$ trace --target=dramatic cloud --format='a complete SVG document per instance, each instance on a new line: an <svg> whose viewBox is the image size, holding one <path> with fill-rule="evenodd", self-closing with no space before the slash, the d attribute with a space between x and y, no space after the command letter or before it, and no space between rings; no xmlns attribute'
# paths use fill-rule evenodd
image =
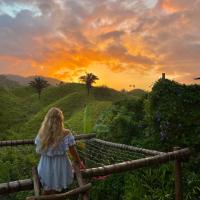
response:
<svg viewBox="0 0 200 200"><path fill-rule="evenodd" d="M159 77L162 72L166 72L168 77L182 82L189 83L193 83L193 77L200 76L200 25L199 21L200 17L200 0L100 0L86 0L82 1L66 0L0 0L0 73L13 73L25 75L39 74L58 78L67 81L77 81L79 76L87 71L91 71L97 74L101 79L100 84L106 84L117 89L126 88L131 84L147 89ZM107 77L107 74L112 74L112 78Z"/></svg>

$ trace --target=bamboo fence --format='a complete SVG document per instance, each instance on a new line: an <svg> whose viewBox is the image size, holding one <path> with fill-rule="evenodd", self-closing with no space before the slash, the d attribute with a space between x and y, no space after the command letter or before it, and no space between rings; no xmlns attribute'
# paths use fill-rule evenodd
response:
<svg viewBox="0 0 200 200"><path fill-rule="evenodd" d="M103 176L112 174L117 173L128 171L145 167L149 167L154 165L158 165L169 162L170 161L177 161L181 162L188 158L190 154L190 150L187 148L183 149L177 150L171 152L165 153L163 153L159 155L153 156L131 161L128 161L116 164L104 166L105 167L100 167L88 169L81 171L83 177L85 178L89 178L99 176ZM0 184L0 195L5 194L16 192L33 189L33 182L30 178L25 180L20 180L12 182ZM177 200L179 200L178 197Z"/></svg>
<svg viewBox="0 0 200 200"><path fill-rule="evenodd" d="M140 153L147 155L156 155L163 154L163 152L152 150L150 150L142 148L132 146L123 144L115 143L102 140L95 138L91 140L94 141L98 143L102 144L106 146L115 147L115 148L127 150Z"/></svg>
<svg viewBox="0 0 200 200"><path fill-rule="evenodd" d="M28 139L26 140L14 140L0 141L0 147L11 146L26 145L34 145L34 140L32 139ZM77 140L86 140L96 137L96 134L94 133L92 134L86 134L74 135L76 141Z"/></svg>

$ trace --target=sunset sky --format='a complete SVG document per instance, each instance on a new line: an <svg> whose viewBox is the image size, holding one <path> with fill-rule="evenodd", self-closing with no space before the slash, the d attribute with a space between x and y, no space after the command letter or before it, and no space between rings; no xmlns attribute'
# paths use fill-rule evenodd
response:
<svg viewBox="0 0 200 200"><path fill-rule="evenodd" d="M97 85L105 85L118 89L124 88L129 90L131 85L135 85L135 87L150 90L152 84L165 72L168 78L184 83L195 83L194 78L200 76L200 0L0 0L0 74L17 74L25 76L34 75L40 75L54 77L64 81L77 82L79 76L87 72L91 72L97 75L100 79Z"/></svg>

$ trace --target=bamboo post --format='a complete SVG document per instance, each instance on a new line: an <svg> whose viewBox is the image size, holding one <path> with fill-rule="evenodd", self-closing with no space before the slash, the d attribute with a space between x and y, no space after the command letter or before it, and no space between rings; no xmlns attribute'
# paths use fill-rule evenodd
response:
<svg viewBox="0 0 200 200"><path fill-rule="evenodd" d="M181 159L177 158L175 161L175 200L183 200L182 184L182 174ZM173 150L175 151L180 150L180 147L174 147Z"/></svg>
<svg viewBox="0 0 200 200"><path fill-rule="evenodd" d="M40 196L41 192L40 183L39 175L38 174L37 167L33 167L32 170L33 179L34 187L34 193L36 197Z"/></svg>
<svg viewBox="0 0 200 200"><path fill-rule="evenodd" d="M165 73L162 73L162 79L165 80Z"/></svg>
<svg viewBox="0 0 200 200"><path fill-rule="evenodd" d="M80 187L81 187L85 185L84 181L82 177L82 175L80 171L79 167L76 163L75 161L73 164L73 165L75 172L76 176L79 186ZM87 191L81 195L79 195L79 197L80 199L82 195L83 199L84 200L89 200L89 195Z"/></svg>

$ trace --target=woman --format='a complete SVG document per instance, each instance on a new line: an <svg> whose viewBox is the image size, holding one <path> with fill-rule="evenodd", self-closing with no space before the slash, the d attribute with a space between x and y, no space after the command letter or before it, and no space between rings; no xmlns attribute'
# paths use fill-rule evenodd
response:
<svg viewBox="0 0 200 200"><path fill-rule="evenodd" d="M81 169L85 168L84 164L82 163L78 154L75 147L75 141L74 137L69 129L64 129L64 117L62 111L58 108L52 107L48 112L45 117L38 134L35 140L36 148L36 152L41 155L40 160L38 166L38 172L42 186L44 191L43 193L44 195L53 194L61 191L67 189L72 182L74 177L71 162L66 153L68 149L73 158L78 164Z"/></svg>

